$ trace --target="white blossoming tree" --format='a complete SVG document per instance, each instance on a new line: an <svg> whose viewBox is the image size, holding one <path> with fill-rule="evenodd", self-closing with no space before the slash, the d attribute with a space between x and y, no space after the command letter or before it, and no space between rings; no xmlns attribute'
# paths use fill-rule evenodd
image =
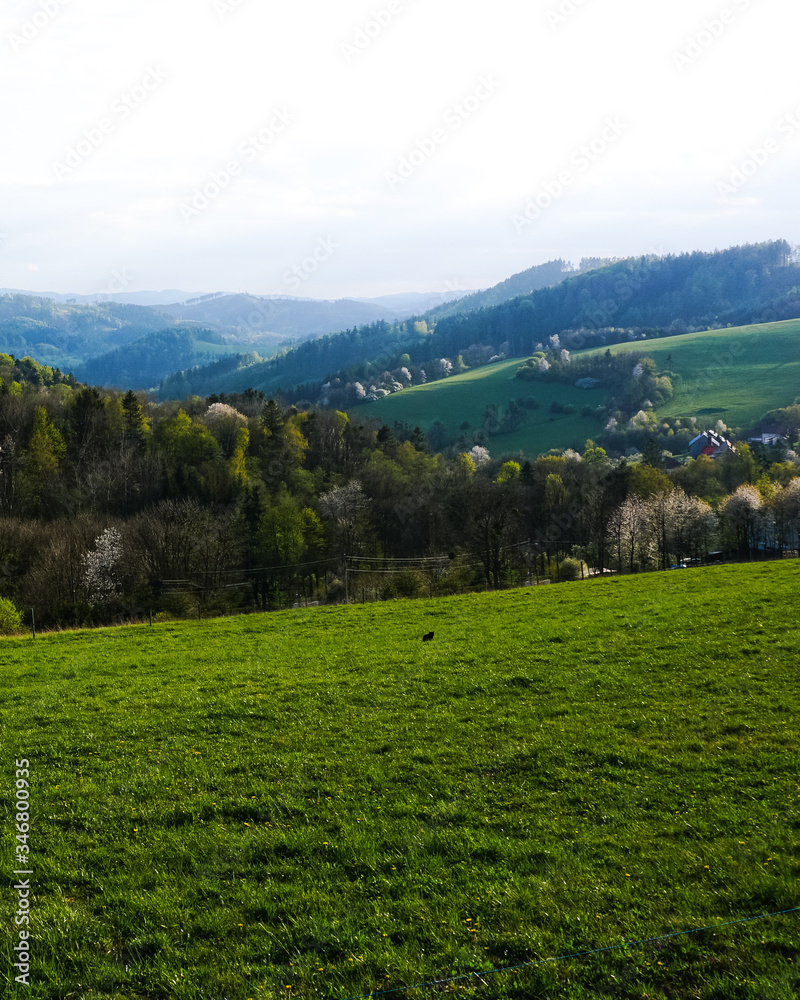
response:
<svg viewBox="0 0 800 1000"><path fill-rule="evenodd" d="M117 528L108 528L95 540L95 549L83 556L83 581L91 604L95 606L105 606L118 597L121 591L121 573L120 566L123 554L122 536Z"/></svg>
<svg viewBox="0 0 800 1000"><path fill-rule="evenodd" d="M724 522L735 534L741 554L748 554L751 549L757 546L759 537L762 506L761 496L755 486L743 484L732 494L723 501L720 508Z"/></svg>
<svg viewBox="0 0 800 1000"><path fill-rule="evenodd" d="M471 450L469 454L475 466L478 467L490 461L490 454L487 448L476 444Z"/></svg>

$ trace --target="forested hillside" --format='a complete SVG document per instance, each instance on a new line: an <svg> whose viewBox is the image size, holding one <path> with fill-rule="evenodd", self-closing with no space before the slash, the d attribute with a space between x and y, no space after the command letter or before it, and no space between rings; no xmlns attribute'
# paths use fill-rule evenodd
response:
<svg viewBox="0 0 800 1000"><path fill-rule="evenodd" d="M303 345L270 362L231 362L226 366L187 372L163 382L161 397L218 391L238 391L250 385L271 395L279 390L342 407L377 398L387 393L452 375L502 356L528 356L554 336L568 337L570 349L672 335L690 331L800 317L800 265L793 260L791 248L784 240L708 253L695 252L676 256L633 258L604 265L499 304L436 318L436 312L416 320L357 328ZM469 297L454 306L468 308Z"/></svg>
<svg viewBox="0 0 800 1000"><path fill-rule="evenodd" d="M173 327L149 334L125 346L93 358L75 367L76 377L90 384L121 388L147 389L157 386L166 374L178 367L189 367L210 359L231 354L232 342L215 331L196 327ZM280 338L276 336L273 341L273 349L277 351ZM263 340L262 352L268 353L268 340Z"/></svg>
<svg viewBox="0 0 800 1000"><path fill-rule="evenodd" d="M444 317L499 304L519 296L528 294L540 288L557 285L574 273L567 262L560 258L527 269L514 275L492 287L463 297L453 302L445 303L432 309L425 314L427 319L438 320Z"/></svg>
<svg viewBox="0 0 800 1000"><path fill-rule="evenodd" d="M80 379L125 388L151 388L175 370L192 368L218 356L255 352L260 361L295 343L355 324L394 317L392 311L375 304L344 300L333 302L286 298L278 299L246 295L208 296L179 305L154 308L108 301L84 302L60 301L22 294L0 295L0 350L75 372Z"/></svg>
<svg viewBox="0 0 800 1000"><path fill-rule="evenodd" d="M112 303L78 304L60 303L47 299L23 295L1 295L0 300L0 350L20 356L34 356L39 362L69 368L92 356L123 346L169 325L171 319L157 310L147 307Z"/></svg>

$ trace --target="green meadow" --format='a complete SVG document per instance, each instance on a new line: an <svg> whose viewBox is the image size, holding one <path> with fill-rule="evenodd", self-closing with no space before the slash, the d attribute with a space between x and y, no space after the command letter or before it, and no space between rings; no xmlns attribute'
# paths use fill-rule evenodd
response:
<svg viewBox="0 0 800 1000"><path fill-rule="evenodd" d="M31 784L32 971L30 987L12 984L17 895L7 874L1 899L3 997L243 1000L459 995L520 1000L573 1000L602 996L679 1000L789 1000L800 995L800 912L739 922L800 906L800 626L797 619L800 560L779 563L716 567L438 599L329 608L1 640L0 726L4 872L14 871L14 760L28 758Z"/></svg>
<svg viewBox="0 0 800 1000"><path fill-rule="evenodd" d="M800 320L688 334L637 345L616 345L612 352L639 350L655 359L660 368L672 370L682 377L672 400L657 411L659 416L687 417L695 415L721 418L727 424L746 428L756 422L770 410L791 404L800 394Z"/></svg>
<svg viewBox="0 0 800 1000"><path fill-rule="evenodd" d="M541 382L527 382L514 378L523 358L498 362L442 380L403 390L352 411L354 416L364 415L379 418L390 426L395 421L405 421L412 427L419 426L425 432L435 420L440 420L447 428L458 430L464 423L468 434L482 427L486 405L492 403L505 410L512 399L533 398L540 404L538 409L527 411L527 423L517 431L490 438L488 445L491 454L512 454L521 451L532 457L556 447L583 448L587 438L596 437L603 427L594 417L581 417L580 412L587 405L597 406L602 400L600 392L588 392L569 385ZM555 401L576 407L575 414L551 414L548 408Z"/></svg>
<svg viewBox="0 0 800 1000"><path fill-rule="evenodd" d="M721 419L728 425L746 429L772 409L790 405L800 393L800 321L791 321L711 331L611 346L612 353L637 351L654 358L661 370L669 369L679 375L672 401L657 410L658 417L705 417L712 424ZM603 389L579 390L575 386L522 381L513 378L522 359L506 360L458 376L401 391L369 405L362 412L378 417L390 425L395 419L426 430L436 418L448 427L459 428L465 422L472 432L481 427L486 404L492 402L505 409L511 399L532 396L541 404L538 410L528 410L528 423L517 431L491 438L488 445L492 455L511 454L520 451L532 458L553 448L583 448L586 439L599 436L603 427L595 418L579 416L583 407L601 404L606 393ZM550 414L549 407L554 400L577 407L575 414Z"/></svg>

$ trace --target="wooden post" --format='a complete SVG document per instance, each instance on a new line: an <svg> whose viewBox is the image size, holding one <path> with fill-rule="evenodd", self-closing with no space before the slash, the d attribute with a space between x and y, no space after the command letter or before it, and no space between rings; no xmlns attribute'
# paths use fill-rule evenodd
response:
<svg viewBox="0 0 800 1000"><path fill-rule="evenodd" d="M31 608L32 628L32 638L34 639L36 638L35 617L35 613L33 608Z"/></svg>
<svg viewBox="0 0 800 1000"><path fill-rule="evenodd" d="M150 608L149 611L149 625L152 626L152 608Z"/></svg>

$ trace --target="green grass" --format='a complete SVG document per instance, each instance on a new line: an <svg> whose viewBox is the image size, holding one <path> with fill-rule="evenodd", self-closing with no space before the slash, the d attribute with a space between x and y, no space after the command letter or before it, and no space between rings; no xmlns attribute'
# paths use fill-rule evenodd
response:
<svg viewBox="0 0 800 1000"><path fill-rule="evenodd" d="M521 451L533 456L557 447L583 447L587 438L598 435L602 428L594 418L580 417L582 407L601 403L600 394L579 389L574 386L523 381L514 378L522 358L494 363L450 378L403 390L367 405L362 413L381 419L390 426L395 421L406 421L411 427L420 426L425 432L437 418L449 428L457 430L463 422L467 422L471 431L477 430L483 423L483 416L487 403L492 402L505 410L510 400L525 397L534 397L540 404L540 409L527 411L527 424L515 432L491 437L488 446L492 455L509 455ZM576 406L576 414L550 414L549 405L555 401Z"/></svg>
<svg viewBox="0 0 800 1000"><path fill-rule="evenodd" d="M729 425L747 428L773 409L791 404L800 393L800 321L794 320L770 324L709 331L631 345L616 345L612 352L639 350L654 358L661 368L668 368L681 375L683 381L670 402L656 412L661 416L685 417L694 415L720 418Z"/></svg>
<svg viewBox="0 0 800 1000"><path fill-rule="evenodd" d="M747 428L772 409L791 404L800 393L800 321L792 321L720 330L612 346L612 352L639 351L654 358L662 369L668 368L683 377L671 402L655 411L660 416L722 419L727 425ZM542 403L540 410L528 411L528 423L516 432L490 438L489 449L495 457L521 451L531 458L552 448L583 447L587 438L598 438L603 426L596 419L579 417L582 407L601 404L606 393L603 389L584 391L571 386L515 380L514 376L522 358L500 362L461 375L399 392L367 406L365 412L390 424L397 419L426 430L436 418L452 429L467 421L472 432L481 426L487 401L506 407L510 398L533 396ZM550 415L548 408L553 400L574 404L578 412L573 415Z"/></svg>
<svg viewBox="0 0 800 1000"><path fill-rule="evenodd" d="M435 600L298 611L221 620L63 634L1 641L2 863L12 869L11 787L15 757L31 760L34 956L30 998L345 998L719 923L800 905L800 744L797 599L800 561L777 564L710 568ZM800 913L450 984L443 992L490 998L561 1000L604 996L715 1000L789 1000L800 992ZM6 878L0 912L4 946L0 983L8 984L15 894ZM431 997L439 990L421 989L392 996Z"/></svg>

